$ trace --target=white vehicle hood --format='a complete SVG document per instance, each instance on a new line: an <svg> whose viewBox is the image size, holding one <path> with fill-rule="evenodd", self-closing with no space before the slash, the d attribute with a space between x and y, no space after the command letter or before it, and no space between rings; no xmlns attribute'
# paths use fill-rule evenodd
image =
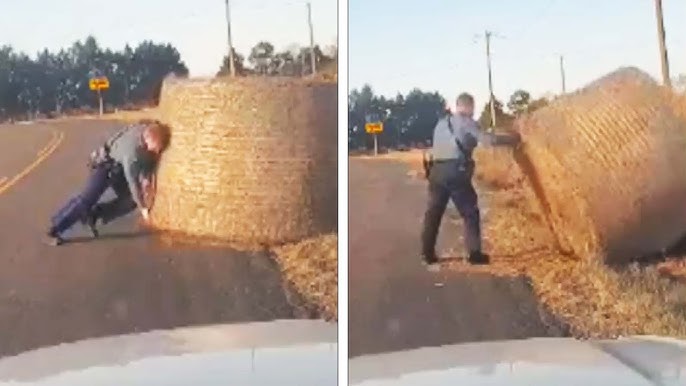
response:
<svg viewBox="0 0 686 386"><path fill-rule="evenodd" d="M12 357L0 358L0 385L86 386L101 385L184 385L265 385L335 386L337 382L337 328L335 324L310 320L290 320L273 322L195 327L94 339L35 350Z"/></svg>
<svg viewBox="0 0 686 386"><path fill-rule="evenodd" d="M686 385L686 345L683 341L665 338L643 336L615 340L583 341L566 338L543 338L463 344L357 357L350 360L350 384L358 386L378 386L489 385L531 386L544 385L569 386L610 386Z"/></svg>

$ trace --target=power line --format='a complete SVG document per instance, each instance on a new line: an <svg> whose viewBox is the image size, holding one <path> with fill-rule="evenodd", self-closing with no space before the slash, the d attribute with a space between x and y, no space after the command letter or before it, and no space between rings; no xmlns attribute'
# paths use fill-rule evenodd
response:
<svg viewBox="0 0 686 386"><path fill-rule="evenodd" d="M542 20L546 20L545 16L553 7L557 2L557 0L550 0L547 7L544 8L537 16L534 20L536 22L524 24L513 36L523 35L526 31L527 33L536 26L539 25Z"/></svg>

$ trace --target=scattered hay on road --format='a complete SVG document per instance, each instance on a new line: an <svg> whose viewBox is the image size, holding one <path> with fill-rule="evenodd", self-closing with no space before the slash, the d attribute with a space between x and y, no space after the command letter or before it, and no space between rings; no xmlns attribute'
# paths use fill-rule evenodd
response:
<svg viewBox="0 0 686 386"><path fill-rule="evenodd" d="M329 320L337 320L338 274L337 266L338 260L338 241L336 233L308 239L297 243L276 248L275 251L276 257L285 278L307 302L317 308L319 313Z"/></svg>

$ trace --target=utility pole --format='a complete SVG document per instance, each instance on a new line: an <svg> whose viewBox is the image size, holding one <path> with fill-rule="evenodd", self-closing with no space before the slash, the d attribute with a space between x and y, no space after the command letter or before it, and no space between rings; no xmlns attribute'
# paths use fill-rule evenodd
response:
<svg viewBox="0 0 686 386"><path fill-rule="evenodd" d="M490 41L492 34L490 31L485 31L486 47L487 64L488 68L488 75L490 102L491 128L495 128L496 124L495 105L495 99L493 91L492 73L491 62L490 45Z"/></svg>
<svg viewBox="0 0 686 386"><path fill-rule="evenodd" d="M234 60L234 55L231 36L230 8L229 4L229 0L225 0L226 12L227 27L228 47L228 55L230 74L232 77L236 77L236 72Z"/></svg>
<svg viewBox="0 0 686 386"><path fill-rule="evenodd" d="M560 69L561 73L562 89L562 94L565 94L566 92L566 82L564 64L564 56L562 55L560 55Z"/></svg>
<svg viewBox="0 0 686 386"><path fill-rule="evenodd" d="M311 61L312 75L316 74L316 59L314 49L313 26L312 22L311 9L311 4L309 1L307 4L308 16L308 20L310 40L310 47Z"/></svg>
<svg viewBox="0 0 686 386"><path fill-rule="evenodd" d="M658 34L660 53L661 64L662 70L663 80L663 84L671 88L671 81L669 73L669 69L668 56L666 47L665 36L665 32L663 19L662 0L655 0L656 15L657 19Z"/></svg>

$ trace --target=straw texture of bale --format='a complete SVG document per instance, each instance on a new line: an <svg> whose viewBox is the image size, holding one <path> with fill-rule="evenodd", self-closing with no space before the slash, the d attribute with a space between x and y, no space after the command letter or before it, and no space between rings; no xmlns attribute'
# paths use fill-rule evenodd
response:
<svg viewBox="0 0 686 386"><path fill-rule="evenodd" d="M686 121L683 100L667 89L659 86L646 75L635 69L619 70L593 83L587 88L559 99L520 122L524 144L517 157L533 184L539 199L547 211L550 222L563 249L580 256L605 256L610 260L625 260L660 251L679 240L686 232Z"/></svg>
<svg viewBox="0 0 686 386"><path fill-rule="evenodd" d="M153 224L160 228L195 236L214 238L252 245L274 245L298 240L314 235L335 231L337 220L337 83L322 80L287 78L222 78L197 80L167 79L163 86L159 109L161 119L172 128L171 146L163 156L158 174L158 189L153 215Z"/></svg>

